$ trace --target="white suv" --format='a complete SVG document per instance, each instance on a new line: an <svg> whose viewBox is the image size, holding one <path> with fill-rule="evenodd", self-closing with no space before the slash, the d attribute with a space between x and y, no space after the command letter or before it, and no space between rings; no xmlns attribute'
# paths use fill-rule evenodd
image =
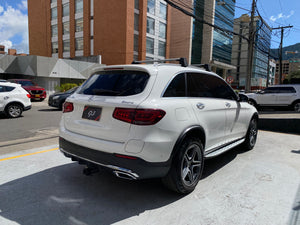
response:
<svg viewBox="0 0 300 225"><path fill-rule="evenodd" d="M15 118L21 116L22 112L31 109L31 105L30 96L27 91L22 88L21 85L8 82L1 82L0 85L0 112L4 112L8 117Z"/></svg>
<svg viewBox="0 0 300 225"><path fill-rule="evenodd" d="M249 99L249 103L257 107L264 106L274 107L281 106L288 106L292 108L295 112L300 112L300 84L289 84L287 85L274 85L256 93L252 93L248 94L247 95Z"/></svg>
<svg viewBox="0 0 300 225"><path fill-rule="evenodd" d="M87 174L97 171L99 167L105 167L111 169L116 176L127 179L141 179L159 177L163 178L163 182L171 189L181 193L188 193L194 190L201 176L205 158L214 157L238 145L242 144L244 150L252 149L256 143L258 115L256 109L247 102L248 98L244 95L241 99L222 78L215 74L196 67L188 67L182 59L182 65L170 64L131 65L108 66L99 68L73 95L66 100L63 109L63 114L60 124L60 137L59 141L60 149L66 156L88 167L83 171Z"/></svg>

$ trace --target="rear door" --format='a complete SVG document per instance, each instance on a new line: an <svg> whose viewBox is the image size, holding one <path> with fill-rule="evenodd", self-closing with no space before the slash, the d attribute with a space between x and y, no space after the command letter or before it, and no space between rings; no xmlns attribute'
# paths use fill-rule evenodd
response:
<svg viewBox="0 0 300 225"><path fill-rule="evenodd" d="M116 107L127 108L136 108L148 95L153 84L155 76L151 76L147 73L138 71L122 71L105 71L95 74L87 80L77 92L66 100L74 103L74 112L64 114L65 128L72 132L103 140L122 142L126 140L131 124L120 121L113 118L113 114Z"/></svg>
<svg viewBox="0 0 300 225"><path fill-rule="evenodd" d="M267 88L257 94L257 103L260 105L276 105L277 101L277 99L278 89L275 87L271 87Z"/></svg>
<svg viewBox="0 0 300 225"><path fill-rule="evenodd" d="M277 105L288 105L292 104L293 101L296 96L296 90L292 87L278 87L278 92L276 101Z"/></svg>
<svg viewBox="0 0 300 225"><path fill-rule="evenodd" d="M191 105L197 118L200 125L205 129L206 133L206 150L208 151L224 144L224 140L226 123L226 107L224 99L216 98L216 94L214 88L215 84L212 76L210 75L199 73L187 73L187 93Z"/></svg>

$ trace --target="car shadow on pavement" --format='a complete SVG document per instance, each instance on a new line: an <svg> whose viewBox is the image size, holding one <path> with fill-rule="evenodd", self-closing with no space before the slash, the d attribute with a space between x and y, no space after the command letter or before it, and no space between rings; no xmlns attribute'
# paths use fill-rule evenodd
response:
<svg viewBox="0 0 300 225"><path fill-rule="evenodd" d="M79 166L76 162L64 165L59 166L17 179L0 185L0 217L23 225L42 224L52 225L63 224L112 224L130 218L130 221L134 221L134 217L147 212L146 211L166 206L178 200L184 196L172 192L166 189L159 180L130 181L117 178L105 171L89 176L82 175L83 166ZM156 218L152 218L153 222L158 220Z"/></svg>
<svg viewBox="0 0 300 225"><path fill-rule="evenodd" d="M241 147L238 146L216 157L208 159L206 159L204 163L204 167L202 177L202 179L204 179L211 175L220 169L228 164L236 158L238 154L241 154L245 152L243 151L242 151Z"/></svg>
<svg viewBox="0 0 300 225"><path fill-rule="evenodd" d="M3 119L9 119L7 120L12 119L19 119L23 117L23 115L22 115L19 117L15 118L11 118L7 116L3 113L0 113L0 120Z"/></svg>

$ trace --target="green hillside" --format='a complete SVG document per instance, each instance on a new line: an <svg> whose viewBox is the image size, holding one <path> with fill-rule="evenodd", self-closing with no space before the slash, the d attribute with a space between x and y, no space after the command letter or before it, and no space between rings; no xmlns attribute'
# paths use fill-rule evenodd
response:
<svg viewBox="0 0 300 225"><path fill-rule="evenodd" d="M299 60L300 56L300 43L297 43L297 44L289 46L283 48L282 53L283 54L282 56L283 60L289 60L287 59L298 58ZM279 59L279 53L278 55L279 50L277 49L271 49L271 57L275 57L275 59ZM287 53L288 52L296 52L296 51L299 52L295 54Z"/></svg>

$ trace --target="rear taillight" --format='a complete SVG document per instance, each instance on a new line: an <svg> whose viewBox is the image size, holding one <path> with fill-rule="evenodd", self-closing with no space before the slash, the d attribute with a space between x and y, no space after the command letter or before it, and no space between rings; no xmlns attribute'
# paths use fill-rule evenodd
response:
<svg viewBox="0 0 300 225"><path fill-rule="evenodd" d="M166 114L165 111L158 109L136 109L120 108L116 108L113 114L113 118L129 123L137 125L151 125L155 124L161 120L164 116Z"/></svg>
<svg viewBox="0 0 300 225"><path fill-rule="evenodd" d="M63 113L72 112L74 110L73 103L69 102L65 102L63 105Z"/></svg>
<svg viewBox="0 0 300 225"><path fill-rule="evenodd" d="M29 94L27 94L27 97L30 98L32 96Z"/></svg>

